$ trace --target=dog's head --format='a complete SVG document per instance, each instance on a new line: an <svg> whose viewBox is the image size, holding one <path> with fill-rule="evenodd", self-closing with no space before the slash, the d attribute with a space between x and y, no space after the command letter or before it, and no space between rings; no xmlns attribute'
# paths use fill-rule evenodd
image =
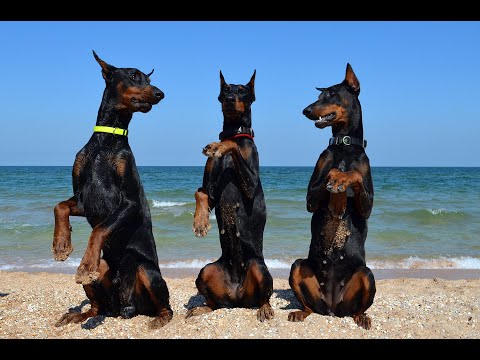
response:
<svg viewBox="0 0 480 360"><path fill-rule="evenodd" d="M242 118L244 114L249 112L251 104L255 101L255 93L254 86L256 71L255 70L249 82L245 85L227 84L221 71L220 72L220 92L218 99L222 105L222 111L224 114L225 121L237 122ZM246 124L237 124L241 126Z"/></svg>
<svg viewBox="0 0 480 360"><path fill-rule="evenodd" d="M308 118L315 121L315 126L320 129L330 126L337 130L344 128L357 128L359 119L358 116L351 116L354 114L358 114L361 110L358 98L360 91L360 84L350 64L347 65L345 78L342 83L326 88L316 88L321 91L317 101L309 105L303 110L303 114Z"/></svg>
<svg viewBox="0 0 480 360"><path fill-rule="evenodd" d="M117 68L100 59L93 50L93 55L102 68L102 75L105 80L107 89L115 94L117 98L116 109L119 111L135 112L140 111L145 113L151 110L152 106L159 103L164 97L164 93L158 88L150 84L150 76L153 72L146 74L135 68Z"/></svg>

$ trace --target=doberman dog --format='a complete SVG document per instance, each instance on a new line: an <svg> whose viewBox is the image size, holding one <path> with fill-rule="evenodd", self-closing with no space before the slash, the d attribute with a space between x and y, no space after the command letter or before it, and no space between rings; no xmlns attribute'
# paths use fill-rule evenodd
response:
<svg viewBox="0 0 480 360"><path fill-rule="evenodd" d="M214 207L218 226L222 253L218 260L205 266L200 272L196 280L196 287L206 300L206 306L197 307L187 311L187 317L202 314L220 308L242 307L249 308L258 307L257 318L261 321L273 318L274 312L270 305L269 300L273 292L273 280L264 261L263 252L263 234L266 221L266 206L260 178L258 152L253 140L251 105L255 100L254 85L256 70L247 85L227 84L220 70L220 94L218 98L221 103L224 118L222 131L219 136L221 142L214 142L203 148L203 154L208 156L204 171L202 187L195 192L196 207L192 229L197 237L205 236L211 227L209 220L209 213Z"/></svg>
<svg viewBox="0 0 480 360"><path fill-rule="evenodd" d="M146 74L134 68L116 68L102 60L93 52L96 61L100 64L106 85L93 134L86 145L78 152L72 169L73 197L60 203L54 208L55 224L52 252L55 260L65 260L72 253L70 216L84 216L93 229L86 250L75 275L76 282L82 284L92 307L84 313L65 313L55 326L81 322L99 314L120 315L126 319L139 314L155 316L149 327L158 328L169 322L173 314L169 304L169 293L166 283L161 275L153 234L149 208L131 149L128 142L128 127L134 112L147 112L164 97L164 92L150 84L150 76L153 72Z"/></svg>
<svg viewBox="0 0 480 360"><path fill-rule="evenodd" d="M290 286L303 306L303 310L291 312L287 319L291 321L302 321L313 312L324 315L343 316L352 316L357 325L366 329L371 328L371 320L364 312L372 305L376 290L373 272L366 266L364 245L367 235L367 221L372 211L374 192L369 160L365 152L366 142L363 137L362 113L359 100L360 84L350 65L347 64L345 80L341 83L327 88L316 88L321 91L317 101L306 107L302 112L306 117L315 121L315 127L322 129L331 125L333 135L326 150L319 157L309 183L307 195L307 210L313 213L311 221L311 240L308 258L296 260L292 265L289 280Z"/></svg>

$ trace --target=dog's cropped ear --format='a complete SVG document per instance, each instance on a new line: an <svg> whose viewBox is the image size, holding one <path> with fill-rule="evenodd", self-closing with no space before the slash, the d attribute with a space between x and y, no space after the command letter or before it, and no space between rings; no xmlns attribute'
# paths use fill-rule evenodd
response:
<svg viewBox="0 0 480 360"><path fill-rule="evenodd" d="M220 72L220 89L224 88L223 87L226 83L223 75L221 69Z"/></svg>
<svg viewBox="0 0 480 360"><path fill-rule="evenodd" d="M360 83L355 74L350 64L348 63L347 63L345 79L345 81L350 88L358 95L360 91Z"/></svg>
<svg viewBox="0 0 480 360"><path fill-rule="evenodd" d="M252 93L252 102L255 101L255 83L256 69L255 69L253 74L250 80L247 85L250 89Z"/></svg>
<svg viewBox="0 0 480 360"><path fill-rule="evenodd" d="M108 64L104 61L100 59L97 55L93 49L92 51L94 56L96 60L100 65L102 68L102 74L103 78L107 81L110 80L111 76L113 72L116 68L113 66Z"/></svg>

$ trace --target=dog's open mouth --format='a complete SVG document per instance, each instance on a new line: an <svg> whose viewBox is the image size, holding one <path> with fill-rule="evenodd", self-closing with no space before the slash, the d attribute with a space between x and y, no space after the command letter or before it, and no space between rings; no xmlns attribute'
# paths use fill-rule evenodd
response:
<svg viewBox="0 0 480 360"><path fill-rule="evenodd" d="M319 128L323 128L328 126L332 124L333 120L336 118L336 114L335 111L324 116L318 116L320 117L316 120L315 121L315 126Z"/></svg>

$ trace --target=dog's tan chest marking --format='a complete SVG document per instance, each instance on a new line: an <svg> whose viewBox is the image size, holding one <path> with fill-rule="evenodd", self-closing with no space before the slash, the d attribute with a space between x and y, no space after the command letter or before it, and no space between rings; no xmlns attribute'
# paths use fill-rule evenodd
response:
<svg viewBox="0 0 480 360"><path fill-rule="evenodd" d="M347 238L351 233L347 225L347 221L343 219L338 219L333 217L329 214L327 214L327 219L321 233L324 237L325 247L329 255L334 249L339 249L343 248Z"/></svg>
<svg viewBox="0 0 480 360"><path fill-rule="evenodd" d="M110 156L107 158L109 163L111 163L115 169L117 174L121 177L123 177L125 174L127 164L127 160L121 157L115 156Z"/></svg>

